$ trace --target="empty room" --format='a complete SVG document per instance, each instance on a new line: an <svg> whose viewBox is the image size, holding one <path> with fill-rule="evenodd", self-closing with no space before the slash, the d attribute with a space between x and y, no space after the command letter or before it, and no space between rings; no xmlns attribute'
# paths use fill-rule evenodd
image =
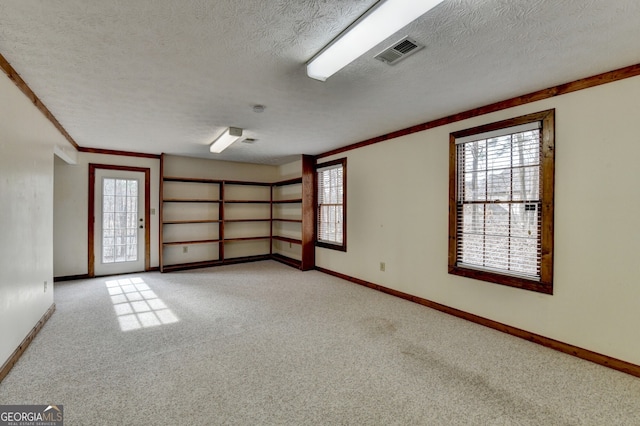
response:
<svg viewBox="0 0 640 426"><path fill-rule="evenodd" d="M0 5L0 425L284 424L415 425L635 425L640 417L640 167L640 3L634 0L297 0L139 0L8 0Z"/></svg>

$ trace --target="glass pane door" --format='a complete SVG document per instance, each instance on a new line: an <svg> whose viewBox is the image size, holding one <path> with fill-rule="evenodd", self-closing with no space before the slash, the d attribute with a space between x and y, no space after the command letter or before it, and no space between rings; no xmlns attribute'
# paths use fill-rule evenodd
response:
<svg viewBox="0 0 640 426"><path fill-rule="evenodd" d="M137 179L103 178L103 204L102 263L134 262L138 260L138 189L139 183Z"/></svg>

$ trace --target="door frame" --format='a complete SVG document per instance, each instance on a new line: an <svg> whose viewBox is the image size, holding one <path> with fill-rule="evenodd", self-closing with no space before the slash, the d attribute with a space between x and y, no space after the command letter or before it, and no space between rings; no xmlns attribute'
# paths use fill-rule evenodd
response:
<svg viewBox="0 0 640 426"><path fill-rule="evenodd" d="M137 172L141 172L145 174L145 193L144 206L145 228L144 232L145 236L144 252L145 262L144 271L150 271L150 173L150 168L146 168L125 166L102 164L90 163L89 166L88 227L88 277L95 277L95 251L94 247L95 215L95 188L96 170L101 169L125 171Z"/></svg>

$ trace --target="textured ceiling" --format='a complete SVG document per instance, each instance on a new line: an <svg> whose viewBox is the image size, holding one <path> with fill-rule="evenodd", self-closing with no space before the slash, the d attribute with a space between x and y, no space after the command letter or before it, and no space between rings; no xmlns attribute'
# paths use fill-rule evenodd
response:
<svg viewBox="0 0 640 426"><path fill-rule="evenodd" d="M151 153L166 153L279 165L297 154L316 154L461 111L640 62L640 0L447 0L324 82L306 78L304 63L376 1L372 0L51 0L4 0L0 2L0 51L80 146ZM393 67L372 59L374 55L407 34L427 47ZM254 144L236 143L220 155L209 154L208 145L226 126L244 127L246 136L258 139ZM254 103L267 106L261 115L251 111Z"/></svg>

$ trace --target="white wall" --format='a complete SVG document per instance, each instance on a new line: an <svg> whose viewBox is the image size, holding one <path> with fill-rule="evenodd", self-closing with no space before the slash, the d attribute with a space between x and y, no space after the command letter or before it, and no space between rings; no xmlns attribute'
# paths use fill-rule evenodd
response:
<svg viewBox="0 0 640 426"><path fill-rule="evenodd" d="M54 277L61 277L88 274L88 185L89 177L88 172L90 163L150 168L151 189L150 200L150 208L155 210L155 214L150 215L150 267L157 267L159 263L159 253L158 249L159 239L159 171L160 161L156 159L88 153L79 152L77 156L77 164L72 165L59 161L55 161L54 216Z"/></svg>
<svg viewBox="0 0 640 426"><path fill-rule="evenodd" d="M250 181L265 182L272 182L278 179L278 166L263 165L235 162L222 161L210 159L195 158L180 156L166 155L164 162L164 176L193 177L209 179Z"/></svg>
<svg viewBox="0 0 640 426"><path fill-rule="evenodd" d="M285 180L290 179L297 178L301 177L302 171L302 159L298 159L298 160L278 166L278 180Z"/></svg>
<svg viewBox="0 0 640 426"><path fill-rule="evenodd" d="M409 135L320 160L348 157L347 174L347 253L317 248L316 261L318 266L414 295L551 338L640 365L640 228L637 224L640 207L640 140L637 124L640 117L640 76ZM448 165L449 133L455 131L552 108L556 109L555 268L553 295L546 295L447 274L448 228ZM386 262L386 272L379 272L379 264Z"/></svg>
<svg viewBox="0 0 640 426"><path fill-rule="evenodd" d="M66 140L4 74L0 74L0 366L5 362L53 303L53 178L54 146L71 147ZM46 280L48 284L46 292L43 285Z"/></svg>

